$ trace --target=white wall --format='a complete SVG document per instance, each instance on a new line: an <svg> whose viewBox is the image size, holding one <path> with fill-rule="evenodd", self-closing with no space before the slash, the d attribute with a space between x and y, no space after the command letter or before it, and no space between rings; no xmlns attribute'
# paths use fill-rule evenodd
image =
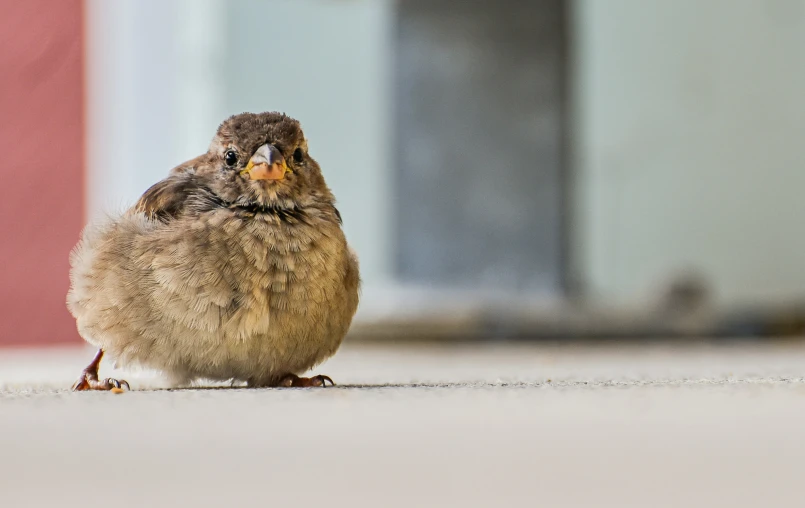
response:
<svg viewBox="0 0 805 508"><path fill-rule="evenodd" d="M150 185L165 177L172 167L205 151L219 123L227 114L223 101L224 84L220 73L214 71L222 57L220 50L225 42L224 33L220 29L223 0L119 0L112 2L101 0L86 0L87 62L86 77L87 103L88 217L93 217L122 210L133 204Z"/></svg>
<svg viewBox="0 0 805 508"><path fill-rule="evenodd" d="M263 1L241 0L86 0L88 48L87 69L88 109L88 217L118 211L134 203L149 186L165 176L172 167L205 151L220 122L231 114L247 111L281 110L300 120L310 141L310 152L319 162L338 199L349 241L360 254L366 290L389 283L390 275L389 183L390 175L389 72L392 0L285 0Z"/></svg>
<svg viewBox="0 0 805 508"><path fill-rule="evenodd" d="M227 64L236 73L229 78L225 102L229 112L280 110L300 120L309 142L310 153L318 162L337 199L347 237L360 256L362 277L367 288L388 282L391 270L390 186L392 177L390 79L393 0L236 0L228 3L229 49L226 60L218 64L221 71Z"/></svg>
<svg viewBox="0 0 805 508"><path fill-rule="evenodd" d="M575 160L579 171L576 198L578 268L594 296L634 300L650 282L679 267L698 267L710 276L723 303L805 296L805 2L798 0L577 0L575 12L576 100Z"/></svg>

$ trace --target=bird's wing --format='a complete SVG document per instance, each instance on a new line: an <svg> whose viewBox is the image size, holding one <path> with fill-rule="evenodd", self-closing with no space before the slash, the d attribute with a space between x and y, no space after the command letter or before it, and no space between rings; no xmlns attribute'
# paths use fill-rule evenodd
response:
<svg viewBox="0 0 805 508"><path fill-rule="evenodd" d="M149 219L167 222L179 216L185 209L190 198L198 193L201 187L192 174L180 173L168 177L150 187L140 198L131 211L145 214Z"/></svg>

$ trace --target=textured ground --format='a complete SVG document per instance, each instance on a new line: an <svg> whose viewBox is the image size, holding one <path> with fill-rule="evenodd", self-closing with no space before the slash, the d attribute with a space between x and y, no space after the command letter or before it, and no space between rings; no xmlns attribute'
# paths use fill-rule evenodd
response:
<svg viewBox="0 0 805 508"><path fill-rule="evenodd" d="M91 356L90 350L0 351L0 506L321 506L505 506L504 502L525 506L801 506L805 488L801 477L805 460L805 346L793 343L762 345L745 342L738 345L638 346L387 346L351 344L318 371L331 375L341 385L325 389L248 390L244 389L136 390L159 387L159 380L143 374L126 376L136 391L119 395L107 393L70 393L65 390ZM101 375L114 374L106 365Z"/></svg>

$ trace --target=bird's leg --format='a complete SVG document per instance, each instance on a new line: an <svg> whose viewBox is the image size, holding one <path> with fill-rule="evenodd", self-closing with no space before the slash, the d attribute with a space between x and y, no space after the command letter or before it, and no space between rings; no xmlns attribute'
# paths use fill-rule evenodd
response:
<svg viewBox="0 0 805 508"><path fill-rule="evenodd" d="M318 375L310 377L311 378L301 377L293 374L289 374L280 379L278 386L285 387L326 387L328 381L332 387L336 384L333 381L329 376L323 375Z"/></svg>
<svg viewBox="0 0 805 508"><path fill-rule="evenodd" d="M121 389L124 387L130 390L130 387L127 381L110 378L99 380L98 373L99 365L104 353L103 349L99 349L92 361L82 372L79 378L72 387L72 391L101 390Z"/></svg>

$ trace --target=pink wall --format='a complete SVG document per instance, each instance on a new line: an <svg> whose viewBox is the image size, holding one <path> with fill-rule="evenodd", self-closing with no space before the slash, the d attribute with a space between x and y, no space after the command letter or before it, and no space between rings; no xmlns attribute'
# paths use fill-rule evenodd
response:
<svg viewBox="0 0 805 508"><path fill-rule="evenodd" d="M0 289L0 345L19 344L28 345L79 341L75 325L65 306L65 297L69 285L68 256L83 226L84 186L83 7L82 0L0 0L0 148Z"/></svg>

